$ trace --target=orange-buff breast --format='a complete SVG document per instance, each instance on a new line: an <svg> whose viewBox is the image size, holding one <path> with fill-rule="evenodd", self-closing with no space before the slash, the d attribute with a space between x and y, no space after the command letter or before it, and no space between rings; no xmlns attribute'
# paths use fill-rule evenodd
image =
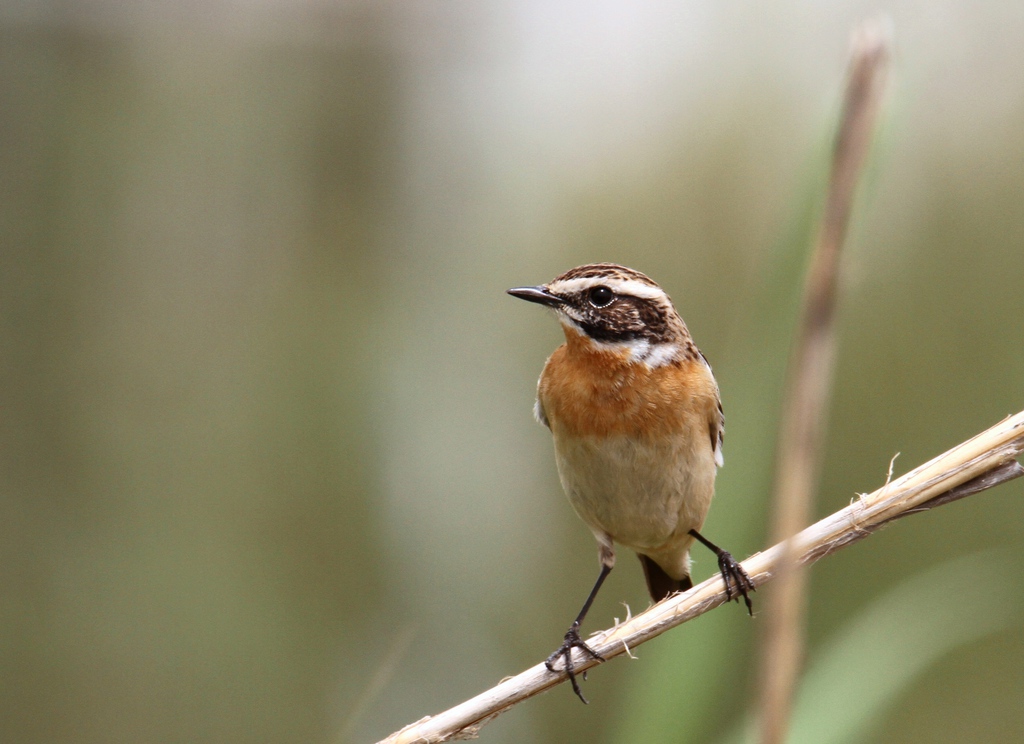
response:
<svg viewBox="0 0 1024 744"><path fill-rule="evenodd" d="M643 439L670 436L695 426L706 432L707 423L718 408L718 391L710 370L697 354L688 355L679 361L652 368L629 360L629 351L595 349L588 340L567 334L568 342L553 353L546 364L540 379L538 395L553 432L572 436L599 437L621 435Z"/></svg>

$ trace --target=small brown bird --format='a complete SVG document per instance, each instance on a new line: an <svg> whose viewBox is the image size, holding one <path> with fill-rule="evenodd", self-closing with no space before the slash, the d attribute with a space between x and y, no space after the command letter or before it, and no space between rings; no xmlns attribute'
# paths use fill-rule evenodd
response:
<svg viewBox="0 0 1024 744"><path fill-rule="evenodd" d="M560 646L545 662L551 672L559 656L576 694L586 703L575 676L571 650L576 647L599 661L604 660L580 638L579 627L615 561L615 542L637 551L653 601L691 588L689 550L696 539L715 552L729 600L742 596L750 612L751 579L731 555L699 535L713 496L717 467L721 466L724 422L718 387L711 369L666 293L643 273L615 264L602 263L577 267L540 286L509 289L511 295L553 308L567 339L547 360L539 381L535 415L552 433L559 476L570 503L598 540L601 570L595 585Z"/></svg>

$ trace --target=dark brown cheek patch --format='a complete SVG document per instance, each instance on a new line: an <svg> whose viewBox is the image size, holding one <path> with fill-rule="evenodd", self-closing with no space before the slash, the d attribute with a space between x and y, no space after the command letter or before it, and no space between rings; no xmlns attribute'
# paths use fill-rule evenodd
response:
<svg viewBox="0 0 1024 744"><path fill-rule="evenodd" d="M670 340L671 331L668 326L667 319L668 313L661 308L656 306L651 302L645 302L629 298L635 304L641 326L645 331L645 336L655 343Z"/></svg>
<svg viewBox="0 0 1024 744"><path fill-rule="evenodd" d="M641 339L649 340L653 344L673 341L674 337L666 317L667 313L652 301L631 297L619 297L605 308L588 308L581 324L587 334L595 340L609 342L620 342Z"/></svg>

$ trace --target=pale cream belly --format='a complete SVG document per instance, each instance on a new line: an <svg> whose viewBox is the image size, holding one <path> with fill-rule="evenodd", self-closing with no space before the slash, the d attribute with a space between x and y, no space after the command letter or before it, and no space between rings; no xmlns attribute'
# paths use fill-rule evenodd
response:
<svg viewBox="0 0 1024 744"><path fill-rule="evenodd" d="M597 535L603 533L622 545L643 553L657 553L669 543L676 543L691 529L700 529L708 512L713 494L716 467L708 441L681 435L661 439L656 443L623 436L598 437L574 437L555 434L556 460L563 487L574 509Z"/></svg>

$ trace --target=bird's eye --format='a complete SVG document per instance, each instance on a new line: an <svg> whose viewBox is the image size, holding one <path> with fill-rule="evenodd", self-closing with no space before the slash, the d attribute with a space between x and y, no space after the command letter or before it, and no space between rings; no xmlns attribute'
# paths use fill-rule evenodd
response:
<svg viewBox="0 0 1024 744"><path fill-rule="evenodd" d="M588 292L588 298L591 304L596 307L604 307L610 304L615 295L609 287L603 285L594 287Z"/></svg>

